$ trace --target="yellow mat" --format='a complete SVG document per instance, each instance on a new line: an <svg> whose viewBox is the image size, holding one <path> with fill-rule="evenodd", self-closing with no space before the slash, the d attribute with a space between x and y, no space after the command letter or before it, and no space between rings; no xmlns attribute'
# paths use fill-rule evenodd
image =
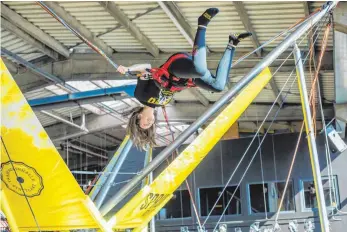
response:
<svg viewBox="0 0 347 232"><path fill-rule="evenodd" d="M8 219L12 231L65 230L83 228L98 228L104 231L108 228L90 198L84 194L45 131L1 59L1 143L1 208Z"/></svg>

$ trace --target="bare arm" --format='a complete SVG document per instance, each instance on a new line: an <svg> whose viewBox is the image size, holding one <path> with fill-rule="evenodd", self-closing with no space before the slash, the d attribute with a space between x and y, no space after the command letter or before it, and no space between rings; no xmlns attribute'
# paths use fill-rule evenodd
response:
<svg viewBox="0 0 347 232"><path fill-rule="evenodd" d="M127 67L120 65L117 69L117 71L123 74L127 73L128 71L132 72L136 72L145 73L147 72L147 69L151 69L151 65L149 64L136 64L129 67Z"/></svg>
<svg viewBox="0 0 347 232"><path fill-rule="evenodd" d="M132 72L140 72L142 73L147 72L147 69L151 69L151 64L137 64L133 65L129 67L128 68L129 71Z"/></svg>

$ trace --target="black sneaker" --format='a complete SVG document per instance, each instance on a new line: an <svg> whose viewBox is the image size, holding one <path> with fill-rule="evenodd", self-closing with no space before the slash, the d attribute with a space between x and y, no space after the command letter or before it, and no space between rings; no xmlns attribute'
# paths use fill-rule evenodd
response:
<svg viewBox="0 0 347 232"><path fill-rule="evenodd" d="M237 34L230 34L229 37L229 43L231 43L235 46L237 46L240 41L244 40L244 39L249 37L252 36L252 33L248 32L243 32L245 33Z"/></svg>
<svg viewBox="0 0 347 232"><path fill-rule="evenodd" d="M219 9L217 8L210 8L206 10L198 19L198 25L201 26L207 27L208 24L217 13L218 15Z"/></svg>

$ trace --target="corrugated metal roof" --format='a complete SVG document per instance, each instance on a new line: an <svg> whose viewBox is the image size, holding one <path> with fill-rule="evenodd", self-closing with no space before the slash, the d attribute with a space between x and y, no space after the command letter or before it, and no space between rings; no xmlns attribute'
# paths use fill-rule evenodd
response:
<svg viewBox="0 0 347 232"><path fill-rule="evenodd" d="M323 86L321 86L322 90L322 97L331 103L334 99L334 73L332 72L321 72L320 83L323 83ZM298 86L297 81L295 81L287 97L285 102L292 103L300 103L300 98ZM277 74L276 75L276 83L279 89L282 89L290 73L288 72L282 72ZM307 91L311 91L311 86L312 84L310 72L305 72L305 77L306 81ZM288 92L291 85L295 77L295 72L284 88L282 96L283 95L284 96L286 92Z"/></svg>
<svg viewBox="0 0 347 232"><path fill-rule="evenodd" d="M11 32L4 29L1 29L1 47L5 48L10 51L16 54L22 58L28 61L44 56L44 54L42 53L34 47L29 44L28 43ZM13 60L11 61L18 63L13 59L9 57L7 58L11 60Z"/></svg>
<svg viewBox="0 0 347 232"><path fill-rule="evenodd" d="M141 52L146 49L123 27L121 27L119 23L97 2L59 2L60 7L61 6L68 12L78 20L92 32L97 36L101 34L100 38L108 45L114 49L118 51L128 51L128 50Z"/></svg>
<svg viewBox="0 0 347 232"><path fill-rule="evenodd" d="M206 2L183 1L176 2L182 13L190 24L194 31L197 26L197 19L207 8L216 7L220 9L220 11L216 17L211 21L206 32L206 42L211 51L215 52L219 52L224 51L226 46L228 42L228 37L230 33L237 33L244 32L245 29L235 8L231 2ZM241 42L238 48L254 48L250 40L246 40Z"/></svg>
<svg viewBox="0 0 347 232"><path fill-rule="evenodd" d="M191 47L189 44L166 14L160 7L150 13L143 16L133 21L138 28L161 50L164 52L191 51ZM155 2L115 2L123 11L129 18L133 18L137 14L142 13L146 11L150 8L158 7L158 4Z"/></svg>
<svg viewBox="0 0 347 232"><path fill-rule="evenodd" d="M9 1L11 2L3 2L8 6L15 11L39 28L66 46L71 46L77 43L81 42L81 40L73 34L43 9L39 5L34 2L29 1L27 2L15 2Z"/></svg>
<svg viewBox="0 0 347 232"><path fill-rule="evenodd" d="M244 3L252 25L255 31L260 44L264 44L275 36L286 30L297 22L302 18L305 17L304 10L302 2L266 2L260 1L253 2L249 1L245 1ZM267 45L264 49L266 51L270 51L280 43L283 39L283 37ZM307 40L302 42L306 45L307 44Z"/></svg>
<svg viewBox="0 0 347 232"><path fill-rule="evenodd" d="M190 45L156 1L119 1L115 2L136 26L164 53L171 53L181 51L191 51ZM63 8L108 45L116 51L123 52L146 52L144 46L138 41L123 27L97 2L57 2ZM221 11L211 22L207 30L207 45L212 52L223 52L228 41L228 35L233 32L238 33L246 30L232 2L178 1L176 4L191 27L195 32L197 24L197 19L208 7L218 7ZM245 1L244 4L251 23L257 35L258 41L262 44L289 27L305 16L304 6L303 2L251 2ZM85 44L34 2L3 2L32 23L68 47L79 45L78 48L87 48ZM34 59L43 55L24 41L7 31L2 29L1 41L2 46L28 60ZM134 84L135 81L113 81L68 82L81 91L130 84ZM329 102L334 100L334 72L322 72L321 80L324 99ZM67 93L55 85L50 87L24 94L29 99L38 98ZM140 104L134 97L120 101L105 102L104 104L121 112ZM273 102L276 97L268 84L254 102ZM78 107L55 109L54 113L67 117L80 115L82 110ZM198 100L188 91L183 91L174 96L175 101L188 102ZM198 90L211 102L216 101L226 92L214 93L200 89ZM274 78L277 85L281 89L290 72L278 72ZM290 103L300 103L296 82L286 101ZM252 51L254 49L251 40L247 39L240 43L238 50ZM37 112L38 117L44 126L57 122L56 120ZM106 113L93 105L87 105L83 107L97 114ZM311 13L324 2L309 2ZM281 38L263 49L269 52L284 38ZM231 85L235 84L243 75L231 75ZM322 27L316 44L319 49L325 27ZM329 36L328 50L333 49L333 37L331 32ZM300 44L300 48L307 48L309 40L305 39ZM310 89L310 75L306 72L307 85Z"/></svg>
<svg viewBox="0 0 347 232"><path fill-rule="evenodd" d="M42 98L51 96L55 96L56 94L51 91L50 91L46 88L43 88L39 89L25 93L24 92L24 96L25 96L27 100L30 100L38 98Z"/></svg>
<svg viewBox="0 0 347 232"><path fill-rule="evenodd" d="M81 114L81 108L79 107L69 107L67 108L62 108L53 110L48 112L52 113L55 115L62 117L67 120L68 120L71 118L75 118L80 116ZM44 114L39 111L35 111L35 113L43 126L48 126L59 122L59 121L51 117Z"/></svg>

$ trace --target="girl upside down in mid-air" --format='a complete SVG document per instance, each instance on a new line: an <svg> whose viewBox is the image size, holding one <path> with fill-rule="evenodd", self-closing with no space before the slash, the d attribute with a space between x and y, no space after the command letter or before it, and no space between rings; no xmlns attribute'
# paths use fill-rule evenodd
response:
<svg viewBox="0 0 347 232"><path fill-rule="evenodd" d="M193 48L192 57L185 53L177 53L173 55L159 68L152 68L150 64L140 64L129 67L119 66L117 70L123 74L130 72L140 72L141 76L139 77L135 91L135 98L145 106L133 109L127 127L127 132L135 145L140 148L144 148L148 145L152 147L155 145L155 124L156 116L155 107L164 106L170 102L175 92L192 87L198 87L217 92L223 91L229 78L229 74L233 57L236 47L240 41L252 35L251 33L247 32L240 34L233 34L229 35L229 41L222 58L219 63L215 76L207 69L205 37L207 25L210 21L219 11L217 8L208 8L198 19L198 27Z"/></svg>

